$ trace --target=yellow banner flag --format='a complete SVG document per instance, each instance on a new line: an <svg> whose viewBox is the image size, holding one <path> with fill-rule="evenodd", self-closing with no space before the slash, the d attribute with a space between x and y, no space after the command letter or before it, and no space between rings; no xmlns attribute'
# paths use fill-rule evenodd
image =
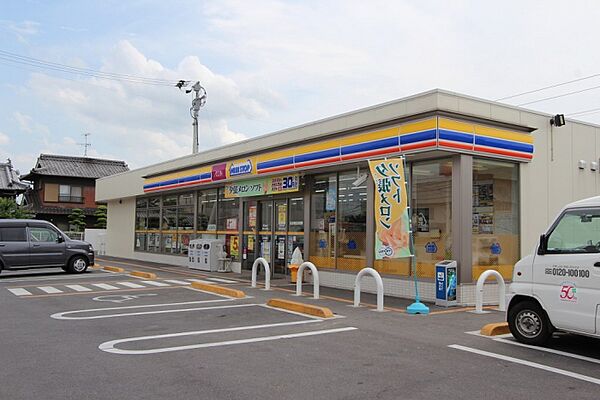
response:
<svg viewBox="0 0 600 400"><path fill-rule="evenodd" d="M376 224L375 255L376 260L401 258L411 256L410 243L410 226L408 214L407 187L405 178L404 163L402 158L392 158L385 160L369 161L370 171L375 184L375 220Z"/></svg>

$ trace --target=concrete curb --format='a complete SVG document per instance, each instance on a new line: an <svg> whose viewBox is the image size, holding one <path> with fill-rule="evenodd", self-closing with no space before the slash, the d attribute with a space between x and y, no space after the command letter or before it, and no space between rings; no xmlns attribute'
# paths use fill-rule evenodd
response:
<svg viewBox="0 0 600 400"><path fill-rule="evenodd" d="M221 286L199 282L192 282L192 287L201 290L214 293L236 298L242 298L247 297L243 291L239 290Z"/></svg>
<svg viewBox="0 0 600 400"><path fill-rule="evenodd" d="M491 323L486 325L481 329L480 334L486 336L493 336L502 335L510 333L509 326L508 328L508 323L504 322L500 323Z"/></svg>
<svg viewBox="0 0 600 400"><path fill-rule="evenodd" d="M268 306L279 308L310 315L316 316L322 318L330 318L334 316L332 312L329 308L325 307L311 305L288 300L276 298L274 299L270 299L267 303Z"/></svg>
<svg viewBox="0 0 600 400"><path fill-rule="evenodd" d="M123 273L124 271L124 269L120 267L109 266L105 266L101 269L112 272Z"/></svg>
<svg viewBox="0 0 600 400"><path fill-rule="evenodd" d="M156 279L157 277L155 273L146 272L142 271L133 271L129 274L132 276L149 279Z"/></svg>

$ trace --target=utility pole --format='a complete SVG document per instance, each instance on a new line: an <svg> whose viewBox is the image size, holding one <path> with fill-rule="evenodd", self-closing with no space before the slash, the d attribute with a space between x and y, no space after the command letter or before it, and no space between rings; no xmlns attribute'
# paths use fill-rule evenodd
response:
<svg viewBox="0 0 600 400"><path fill-rule="evenodd" d="M87 151L88 147L91 147L91 143L88 142L88 137L92 134L90 133L85 133L83 134L84 138L84 143L76 143L80 146L83 146L84 148L84 157L87 157Z"/></svg>
<svg viewBox="0 0 600 400"><path fill-rule="evenodd" d="M192 152L193 154L198 153L199 142L198 139L198 114L199 110L206 102L207 94L205 89L201 86L199 82L196 82L190 90L186 91L187 94L193 90L195 93L195 97L192 102L192 106L190 109L190 113L193 119L193 147Z"/></svg>
<svg viewBox="0 0 600 400"><path fill-rule="evenodd" d="M195 96L192 102L192 106L190 109L190 114L193 120L193 146L192 153L194 154L198 152L198 113L200 108L204 106L206 102L207 96L206 90L200 85L198 80L191 88L186 90L185 93L188 94L193 91L195 92ZM189 87L190 81L183 80L179 80L174 86L180 89Z"/></svg>

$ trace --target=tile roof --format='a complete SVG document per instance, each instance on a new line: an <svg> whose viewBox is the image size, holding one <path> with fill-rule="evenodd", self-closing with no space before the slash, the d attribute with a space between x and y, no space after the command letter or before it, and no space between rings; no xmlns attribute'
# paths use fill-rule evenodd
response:
<svg viewBox="0 0 600 400"><path fill-rule="evenodd" d="M87 178L95 179L129 171L127 164L123 161L101 159L85 157L42 154L38 158L35 166L29 173L22 177L22 179L30 180L33 176L38 175Z"/></svg>
<svg viewBox="0 0 600 400"><path fill-rule="evenodd" d="M5 163L0 163L0 190L4 191L8 191L23 192L30 186L20 181L18 173L13 169L10 159Z"/></svg>

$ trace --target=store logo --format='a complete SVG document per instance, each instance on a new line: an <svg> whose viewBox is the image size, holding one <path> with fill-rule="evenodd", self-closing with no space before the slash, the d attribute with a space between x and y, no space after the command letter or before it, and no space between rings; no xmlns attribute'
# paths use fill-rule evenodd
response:
<svg viewBox="0 0 600 400"><path fill-rule="evenodd" d="M252 173L252 163L250 159L249 159L245 161L245 162L237 164L235 163L231 163L229 170L230 177L231 176L235 176L244 175Z"/></svg>
<svg viewBox="0 0 600 400"><path fill-rule="evenodd" d="M226 177L227 164L225 163L220 163L222 164L213 165L211 171L212 181L224 180Z"/></svg>

